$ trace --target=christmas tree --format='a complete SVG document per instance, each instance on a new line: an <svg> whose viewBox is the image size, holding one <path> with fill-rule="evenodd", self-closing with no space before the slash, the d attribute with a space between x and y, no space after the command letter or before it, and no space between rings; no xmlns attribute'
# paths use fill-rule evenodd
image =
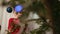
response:
<svg viewBox="0 0 60 34"><path fill-rule="evenodd" d="M37 29L31 31L30 33L33 34L45 34L45 31L49 29L51 27L47 22L45 17L46 13L46 10L43 3L41 1L37 0L31 0L33 1L29 4L31 5L25 6L24 3L25 3L27 3L25 2L29 0L23 1L25 0L11 0L11 1L6 4L10 3L8 4L12 3L11 4L13 8L16 4L16 2L14 1L20 2L17 4L21 4L24 5L25 9L24 7L25 11L21 13L24 14L18 19L21 19L21 23L22 22L26 25L27 22L32 21L37 21L35 22L41 25L43 26L41 26ZM36 12L39 16L40 17L42 18L37 19L25 20L23 20L24 18L27 19L24 17L27 17L28 16L30 11L32 11L34 14ZM20 25L15 26L14 24L15 27L14 27L13 31L14 30L16 26L17 27ZM23 30L23 34L26 34L25 30L24 32ZM43 24L41 24L42 21ZM27 5L28 4L26 4L26 5ZM28 13L28 11L29 11L29 12ZM27 24L27 26L28 26L28 25ZM26 28L27 28L27 27L26 26ZM9 33L9 32L8 31L8 33Z"/></svg>

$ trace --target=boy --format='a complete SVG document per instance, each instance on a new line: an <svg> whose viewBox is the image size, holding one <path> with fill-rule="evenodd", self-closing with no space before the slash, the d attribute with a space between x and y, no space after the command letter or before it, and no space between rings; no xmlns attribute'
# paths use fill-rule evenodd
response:
<svg viewBox="0 0 60 34"><path fill-rule="evenodd" d="M15 7L13 13L15 17L16 18L10 18L9 20L8 27L8 31L12 34L18 34L20 30L20 24L19 26L20 22L19 17L23 14L21 12L23 11L16 12ZM21 8L20 10L22 10Z"/></svg>

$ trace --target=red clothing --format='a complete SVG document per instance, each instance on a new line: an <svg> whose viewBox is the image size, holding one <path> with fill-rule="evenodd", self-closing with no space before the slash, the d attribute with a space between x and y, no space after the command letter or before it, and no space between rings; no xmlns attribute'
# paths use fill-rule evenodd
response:
<svg viewBox="0 0 60 34"><path fill-rule="evenodd" d="M11 18L9 20L8 26L8 30L12 29L14 27L12 26L11 25L12 22L15 24L19 24L19 19ZM18 29L17 29L13 32L10 34L17 34L19 32L20 28ZM13 22L13 21L14 21L15 22Z"/></svg>

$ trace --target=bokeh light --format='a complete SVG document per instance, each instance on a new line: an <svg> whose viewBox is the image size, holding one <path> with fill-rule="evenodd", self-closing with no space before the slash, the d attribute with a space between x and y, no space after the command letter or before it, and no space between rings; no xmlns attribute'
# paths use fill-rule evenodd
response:
<svg viewBox="0 0 60 34"><path fill-rule="evenodd" d="M22 9L23 11L23 6L21 5L16 5L18 6L14 6L16 7L14 8L16 12L21 12Z"/></svg>

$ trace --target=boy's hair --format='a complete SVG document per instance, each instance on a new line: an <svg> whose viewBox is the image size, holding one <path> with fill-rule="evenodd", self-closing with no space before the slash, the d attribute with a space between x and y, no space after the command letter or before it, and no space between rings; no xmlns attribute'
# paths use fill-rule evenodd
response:
<svg viewBox="0 0 60 34"><path fill-rule="evenodd" d="M16 5L13 7L13 10L17 13L15 14L22 13L24 9L23 6L21 10L22 11L17 12L15 11L15 7L19 5L20 4Z"/></svg>
<svg viewBox="0 0 60 34"><path fill-rule="evenodd" d="M13 13L15 12L17 13L15 14L21 13L21 15L24 11L24 9L22 9L21 12L17 12L14 10Z"/></svg>

